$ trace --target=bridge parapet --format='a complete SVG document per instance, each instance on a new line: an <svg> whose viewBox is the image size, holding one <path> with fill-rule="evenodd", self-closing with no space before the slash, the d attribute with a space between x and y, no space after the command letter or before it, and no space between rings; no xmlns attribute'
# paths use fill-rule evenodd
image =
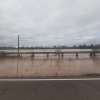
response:
<svg viewBox="0 0 100 100"><path fill-rule="evenodd" d="M6 57L6 52L2 51L1 50L0 55L1 59L2 57Z"/></svg>

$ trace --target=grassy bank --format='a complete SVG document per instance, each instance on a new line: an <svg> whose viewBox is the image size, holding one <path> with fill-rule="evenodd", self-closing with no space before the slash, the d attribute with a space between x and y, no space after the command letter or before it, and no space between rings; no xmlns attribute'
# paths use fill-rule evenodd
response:
<svg viewBox="0 0 100 100"><path fill-rule="evenodd" d="M90 73L92 74L87 74L84 76L100 76L100 74L94 73Z"/></svg>

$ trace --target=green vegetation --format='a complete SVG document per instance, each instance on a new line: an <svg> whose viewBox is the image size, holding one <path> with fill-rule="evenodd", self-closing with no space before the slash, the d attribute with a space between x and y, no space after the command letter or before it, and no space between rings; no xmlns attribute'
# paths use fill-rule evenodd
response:
<svg viewBox="0 0 100 100"><path fill-rule="evenodd" d="M87 74L84 76L100 76L100 74L94 73L90 73L92 74Z"/></svg>

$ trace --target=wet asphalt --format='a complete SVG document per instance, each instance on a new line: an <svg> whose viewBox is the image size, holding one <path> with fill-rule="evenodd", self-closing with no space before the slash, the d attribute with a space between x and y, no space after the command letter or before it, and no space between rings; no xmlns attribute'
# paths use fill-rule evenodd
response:
<svg viewBox="0 0 100 100"><path fill-rule="evenodd" d="M64 81L58 80L60 81L0 81L0 100L100 100L100 80L74 80L70 81L68 80Z"/></svg>

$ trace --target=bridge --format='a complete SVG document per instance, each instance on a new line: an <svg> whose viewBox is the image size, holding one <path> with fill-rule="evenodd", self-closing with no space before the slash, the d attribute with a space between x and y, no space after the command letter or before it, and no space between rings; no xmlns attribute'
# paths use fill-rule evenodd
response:
<svg viewBox="0 0 100 100"><path fill-rule="evenodd" d="M18 54L19 57L21 53L22 54L32 54L32 57L35 57L35 54L46 54L47 56L48 58L49 56L49 54L56 54L63 57L65 53L66 54L76 54L76 57L78 57L78 54L90 54L90 56L94 56L96 53L100 53L100 51L74 51L60 52L5 52L1 51L0 53L0 57L4 57L2 56L6 57L8 55L13 54L15 54L13 55Z"/></svg>

